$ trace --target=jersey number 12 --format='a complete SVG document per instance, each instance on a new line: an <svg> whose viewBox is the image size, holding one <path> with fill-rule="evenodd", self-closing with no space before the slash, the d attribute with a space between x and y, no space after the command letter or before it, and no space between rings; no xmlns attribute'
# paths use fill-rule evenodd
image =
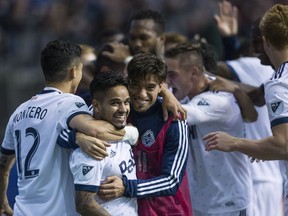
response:
<svg viewBox="0 0 288 216"><path fill-rule="evenodd" d="M33 157L35 153L38 148L40 141L40 137L38 131L34 128L29 127L29 128L26 129L25 134L26 138L28 136L32 136L34 139L34 141L24 161L24 179L33 178L39 175L39 169L30 170L30 164ZM15 133L17 144L17 155L18 175L20 179L22 179L23 173L21 162L21 132L20 130L16 130Z"/></svg>

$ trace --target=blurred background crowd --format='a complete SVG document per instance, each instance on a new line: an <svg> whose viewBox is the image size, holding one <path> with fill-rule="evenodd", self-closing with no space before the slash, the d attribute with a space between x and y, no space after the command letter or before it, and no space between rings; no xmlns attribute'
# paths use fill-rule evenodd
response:
<svg viewBox="0 0 288 216"><path fill-rule="evenodd" d="M125 37L129 22L129 18L139 10L147 8L161 12L166 22L166 31L171 31L181 33L189 38L193 38L197 34L205 38L210 43L214 45L220 59L223 58L223 51L221 38L215 24L214 15L217 14L217 0L0 0L0 83L1 87L0 96L2 100L0 116L0 136L2 141L4 132L9 117L17 106L44 87L44 81L39 63L41 50L49 41L57 39L65 39L72 40L78 43L91 45L97 49L102 42L104 33L108 29L121 32ZM239 15L239 34L240 38L250 38L250 25L275 3L287 4L288 0L233 0L232 3L237 6Z"/></svg>

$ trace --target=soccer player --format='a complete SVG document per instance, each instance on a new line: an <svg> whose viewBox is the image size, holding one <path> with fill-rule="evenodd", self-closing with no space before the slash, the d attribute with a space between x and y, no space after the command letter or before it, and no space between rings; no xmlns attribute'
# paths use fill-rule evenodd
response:
<svg viewBox="0 0 288 216"><path fill-rule="evenodd" d="M105 180L107 176L115 175L121 177L124 175L130 179L136 179L136 170L135 163L131 146L128 141L115 141L107 149L109 156L102 160L98 161L90 157L79 148L73 151L70 158L70 168L73 175L76 192L76 209L82 216L95 215L137 215L137 200L134 198L120 197L106 202L102 200L96 195L101 182ZM118 72L107 71L103 73L96 73L90 85L91 94L93 97L93 115L95 119L107 121L114 125L117 128L121 129L125 127L127 118L130 112L130 98L127 87L128 87L128 81ZM136 128L134 128L136 133L131 144L134 144L138 138L138 132Z"/></svg>
<svg viewBox="0 0 288 216"><path fill-rule="evenodd" d="M262 37L259 25L260 19L258 19L253 23L252 30L252 41L247 43L247 47L239 58L223 62L218 62L217 73L229 79L235 80L241 83L242 88L244 83L253 86L262 86L266 81L270 79L274 70L270 67L271 63L264 50ZM282 198L283 200L283 181L279 165L279 161L264 161L266 162L254 163L250 163L251 172L253 181L253 216L283 215ZM258 117L257 121L249 123L244 123L245 129L245 138L254 139L261 139L272 135L269 120L268 111L266 106L254 106L258 113ZM232 31L233 27L238 29L238 21L236 16L235 18L230 2L222 2L218 5L227 4L231 6L227 8L225 16L222 17L222 25L218 25L219 28L225 26L225 28L220 28L229 32L224 37L236 37L238 32ZM228 25L232 22L235 25Z"/></svg>
<svg viewBox="0 0 288 216"><path fill-rule="evenodd" d="M138 128L140 136L139 143L133 149L137 171L137 180L130 179L125 176L121 178L114 176L107 177L104 183L100 187L98 194L102 199L110 199L122 196L129 197L138 197L138 215L144 215L151 216L172 214L177 215L192 215L192 210L188 186L187 177L185 173L188 145L187 127L184 121L172 121L174 117L170 116L166 122L163 117L162 102L157 96L162 90L167 74L166 66L163 61L154 55L149 53L146 54L142 53L134 56L128 66L128 79L130 80L129 91L132 105L129 120L134 125Z"/></svg>
<svg viewBox="0 0 288 216"><path fill-rule="evenodd" d="M252 181L248 164L248 159L244 154L234 153L227 154L223 153L209 154L205 151L205 145L202 140L202 136L212 131L221 130L239 137L244 137L244 133L243 122L240 109L236 100L243 96L241 92L236 85L230 87L229 92L217 91L209 91L209 86L213 79L213 77L207 75L204 65L203 55L204 45L199 42L180 43L165 52L165 58L168 68L167 84L173 89L174 94L178 100L182 100L183 106L187 111L188 116L187 120L190 127L191 140L190 147L191 161L188 160L187 171L189 182L190 191L193 207L193 215L199 216L206 215L234 215L236 216L248 213L252 205ZM250 120L255 120L251 113L256 113L246 94L247 101L245 103L246 108L251 107L248 113L242 108L243 119Z"/></svg>
<svg viewBox="0 0 288 216"><path fill-rule="evenodd" d="M110 123L106 123L106 127L102 128L98 127L97 122L90 114L84 100L74 94L82 76L81 49L79 45L72 42L57 40L48 43L41 53L41 64L46 83L46 87L39 93L35 95L29 100L20 105L10 117L6 130L4 139L1 147L0 160L0 212L5 214L12 215L12 210L8 204L6 195L9 173L15 159L17 165L19 194L16 198L13 215L45 215L50 216L61 215L66 216L77 215L75 208L73 180L69 168L69 150L62 148L56 144L56 140L61 130L70 127L91 135L96 146L84 144L82 147L85 152L90 153L92 157L100 159L108 155L106 154L105 147L110 145L94 137L96 136L100 138L108 136L112 140L118 140L123 138L124 130L118 130L118 132L112 132L116 129Z"/></svg>
<svg viewBox="0 0 288 216"><path fill-rule="evenodd" d="M165 22L162 16L159 12L151 10L141 10L131 17L130 22L128 37L128 46L120 43L111 43L112 49L113 47L113 52L104 52L103 54L107 57L111 59L116 62L123 62L127 64L131 59L133 55L143 52L144 53L152 53L159 57L163 58L164 54L164 46L165 38L164 34L165 28Z"/></svg>
<svg viewBox="0 0 288 216"><path fill-rule="evenodd" d="M242 139L234 137L222 132L215 132L207 134L203 139L207 142L206 147L207 151L215 150L228 151L239 151L253 157L266 160L287 160L288 158L287 144L288 140L287 133L288 128L287 113L287 79L288 43L287 39L288 23L288 6L286 5L277 4L267 10L261 20L259 25L262 35L264 48L275 70L275 71L271 79L264 84L264 90L266 103L268 110L272 132L272 136L256 140ZM285 204L285 215L288 215L287 183L284 190ZM285 169L282 171L287 179L287 161L283 161Z"/></svg>

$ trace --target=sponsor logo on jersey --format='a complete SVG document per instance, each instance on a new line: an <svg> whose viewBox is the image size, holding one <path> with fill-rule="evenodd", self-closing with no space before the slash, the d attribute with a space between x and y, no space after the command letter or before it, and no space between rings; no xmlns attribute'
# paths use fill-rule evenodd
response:
<svg viewBox="0 0 288 216"><path fill-rule="evenodd" d="M272 110L274 114L278 114L282 113L283 109L283 102L281 101L277 101L275 102L274 102L270 104L271 110Z"/></svg>
<svg viewBox="0 0 288 216"><path fill-rule="evenodd" d="M110 154L110 158L114 157L115 155L116 157L116 152L111 149Z"/></svg>
<svg viewBox="0 0 288 216"><path fill-rule="evenodd" d="M150 129L146 131L142 136L142 142L146 147L150 147L155 141L155 138L153 133L152 130L150 130Z"/></svg>
<svg viewBox="0 0 288 216"><path fill-rule="evenodd" d="M196 104L199 106L209 106L209 103L203 99L202 99Z"/></svg>
<svg viewBox="0 0 288 216"><path fill-rule="evenodd" d="M76 102L75 101L75 105L79 108L80 108L85 105L84 103Z"/></svg>

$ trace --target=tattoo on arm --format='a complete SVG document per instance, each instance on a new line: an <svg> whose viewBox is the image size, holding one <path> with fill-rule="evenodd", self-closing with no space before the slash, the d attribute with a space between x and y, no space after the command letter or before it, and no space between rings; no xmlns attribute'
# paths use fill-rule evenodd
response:
<svg viewBox="0 0 288 216"><path fill-rule="evenodd" d="M108 216L110 215L100 204L95 201L94 197L96 194L96 193L84 191L76 191L76 206L77 212L78 212L83 216L97 215L102 216Z"/></svg>

